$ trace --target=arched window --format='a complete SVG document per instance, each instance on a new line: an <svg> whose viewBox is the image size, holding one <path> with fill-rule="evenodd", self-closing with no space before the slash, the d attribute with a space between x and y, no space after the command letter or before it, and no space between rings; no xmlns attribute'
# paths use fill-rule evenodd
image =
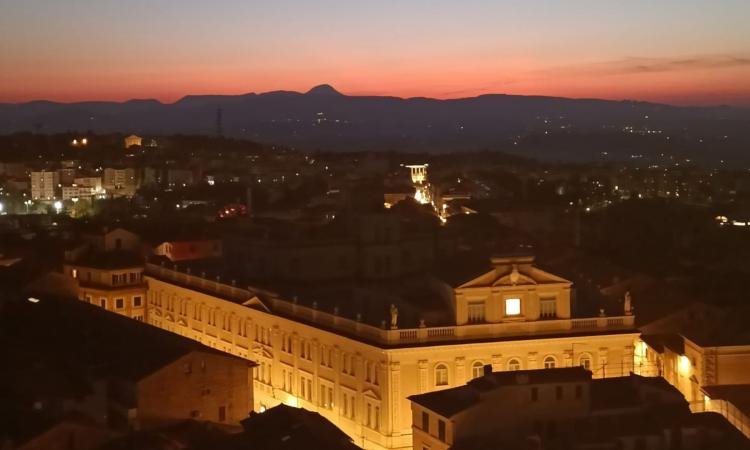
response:
<svg viewBox="0 0 750 450"><path fill-rule="evenodd" d="M442 363L435 366L435 386L448 386L448 367Z"/></svg>
<svg viewBox="0 0 750 450"><path fill-rule="evenodd" d="M510 371L517 371L521 370L521 361L516 358L512 358L508 361L507 366L507 370Z"/></svg>
<svg viewBox="0 0 750 450"><path fill-rule="evenodd" d="M544 360L544 368L547 369L551 369L556 367L556 361L554 357L552 356L547 356Z"/></svg>
<svg viewBox="0 0 750 450"><path fill-rule="evenodd" d="M478 378L483 376L484 374L484 365L482 361L475 361L472 365L472 378Z"/></svg>
<svg viewBox="0 0 750 450"><path fill-rule="evenodd" d="M579 356L579 366L580 366L587 370L592 370L592 359L590 355L586 354Z"/></svg>

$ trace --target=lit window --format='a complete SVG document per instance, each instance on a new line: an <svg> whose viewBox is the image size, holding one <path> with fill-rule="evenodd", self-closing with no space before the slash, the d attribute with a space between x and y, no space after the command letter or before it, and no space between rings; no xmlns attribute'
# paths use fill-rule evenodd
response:
<svg viewBox="0 0 750 450"><path fill-rule="evenodd" d="M551 356L547 356L544 360L544 368L547 369L551 369L556 367L556 362L555 358Z"/></svg>
<svg viewBox="0 0 750 450"><path fill-rule="evenodd" d="M521 300L518 298L509 298L505 300L505 316L516 316L521 314Z"/></svg>
<svg viewBox="0 0 750 450"><path fill-rule="evenodd" d="M591 370L592 362L591 357L586 355L580 357L579 364L582 367L587 370Z"/></svg>
<svg viewBox="0 0 750 450"><path fill-rule="evenodd" d="M508 361L507 365L508 367L508 371L517 371L521 370L521 364L519 360L515 358L513 358Z"/></svg>
<svg viewBox="0 0 750 450"><path fill-rule="evenodd" d="M77 269L72 269L72 272L71 273L73 278L77 278L78 277L78 273Z"/></svg>
<svg viewBox="0 0 750 450"><path fill-rule="evenodd" d="M444 386L448 385L448 367L444 364L438 364L435 368L435 386Z"/></svg>

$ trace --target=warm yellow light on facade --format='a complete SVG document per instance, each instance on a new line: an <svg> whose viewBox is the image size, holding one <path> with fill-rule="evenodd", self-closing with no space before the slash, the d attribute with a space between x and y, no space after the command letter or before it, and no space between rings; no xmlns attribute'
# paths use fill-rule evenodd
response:
<svg viewBox="0 0 750 450"><path fill-rule="evenodd" d="M691 366L690 359L685 355L681 355L679 359L679 368L680 374L684 375L688 375L690 371L690 364Z"/></svg>

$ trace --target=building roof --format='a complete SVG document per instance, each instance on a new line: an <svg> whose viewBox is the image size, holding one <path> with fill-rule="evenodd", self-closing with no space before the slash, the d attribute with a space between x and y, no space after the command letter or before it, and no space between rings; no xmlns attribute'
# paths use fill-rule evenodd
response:
<svg viewBox="0 0 750 450"><path fill-rule="evenodd" d="M681 334L702 347L741 346L750 344L750 330L747 326L747 323L750 318L750 307L737 307L725 310L724 313L717 316L712 316L711 320L704 320L694 324L682 330Z"/></svg>
<svg viewBox="0 0 750 450"><path fill-rule="evenodd" d="M4 373L11 374L11 385L16 386L16 393L35 395L45 390L54 395L75 392L85 393L89 379L100 377L115 377L137 381L181 357L194 352L212 353L230 358L234 357L174 334L76 300L42 297L35 304L21 297L5 302L0 313L0 341L5 343L0 353L7 368ZM49 373L55 373L55 377L49 377Z"/></svg>
<svg viewBox="0 0 750 450"><path fill-rule="evenodd" d="M482 393L505 386L524 385L532 385L554 383L587 382L591 380L591 372L581 367L494 372L472 380L465 385L454 388L409 396L409 400L444 417L449 418L463 411L480 402Z"/></svg>
<svg viewBox="0 0 750 450"><path fill-rule="evenodd" d="M723 385L705 386L700 389L712 400L724 400L730 403L745 414L750 416L750 384L736 384L732 385Z"/></svg>
<svg viewBox="0 0 750 450"><path fill-rule="evenodd" d="M666 334L644 334L640 337L648 346L659 353L663 353L664 349L666 348L677 354L681 355L684 354L684 339L677 334L671 333Z"/></svg>
<svg viewBox="0 0 750 450"><path fill-rule="evenodd" d="M244 450L250 448L268 450L304 450L315 449L338 450L355 450L360 448L353 444L350 437L318 413L281 404L262 413L251 413L250 417L242 421L243 432L229 436L225 439L211 444L205 450Z"/></svg>
<svg viewBox="0 0 750 450"><path fill-rule="evenodd" d="M639 397L640 387L649 387L673 393L681 398L681 394L662 377L644 377L631 373L630 376L624 377L606 378L593 380L591 384L591 406L593 410L609 410L636 407L642 404L643 400Z"/></svg>
<svg viewBox="0 0 750 450"><path fill-rule="evenodd" d="M143 257L133 252L121 251L111 251L105 252L90 252L86 253L76 260L72 265L107 270L131 268L143 266L144 262Z"/></svg>

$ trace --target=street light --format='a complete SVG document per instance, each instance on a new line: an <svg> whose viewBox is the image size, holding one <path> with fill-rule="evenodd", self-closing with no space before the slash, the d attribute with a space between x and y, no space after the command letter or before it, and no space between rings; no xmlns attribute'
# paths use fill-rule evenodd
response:
<svg viewBox="0 0 750 450"><path fill-rule="evenodd" d="M53 205L55 209L57 214L59 214L61 211L63 207L63 206L62 202L58 200L59 201L55 201Z"/></svg>

